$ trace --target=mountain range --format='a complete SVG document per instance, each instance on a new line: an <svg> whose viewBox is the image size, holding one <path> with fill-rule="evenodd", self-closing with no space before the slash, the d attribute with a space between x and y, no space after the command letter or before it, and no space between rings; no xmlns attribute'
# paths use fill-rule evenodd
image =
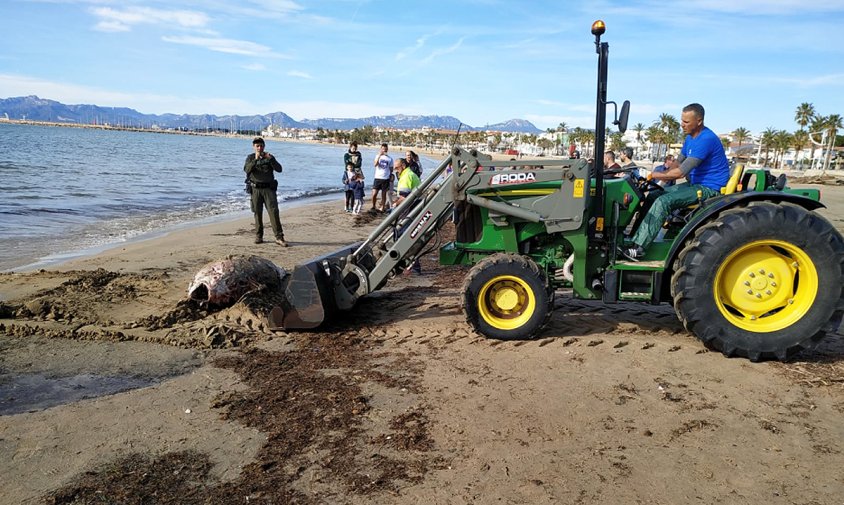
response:
<svg viewBox="0 0 844 505"><path fill-rule="evenodd" d="M32 95L0 99L0 116L9 119L21 119L75 124L106 124L131 127L153 127L198 130L202 129L245 130L259 131L272 124L286 128L344 130L350 130L367 126L401 129L428 128L447 130L457 130L459 126L463 131L494 131L535 134L543 132L527 120L515 119L481 127L472 127L451 116L425 115L408 115L372 116L364 118L330 118L295 120L283 112L247 116L235 115L220 116L209 114L192 115L188 114L144 114L133 109L122 107L108 107L85 104L70 105Z"/></svg>

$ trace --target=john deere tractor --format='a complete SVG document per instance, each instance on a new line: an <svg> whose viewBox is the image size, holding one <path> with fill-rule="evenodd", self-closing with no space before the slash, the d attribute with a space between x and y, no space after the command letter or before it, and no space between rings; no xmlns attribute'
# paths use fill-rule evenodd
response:
<svg viewBox="0 0 844 505"><path fill-rule="evenodd" d="M492 160L490 156L457 147L366 240L297 266L285 283L286 303L272 311L270 323L279 328L315 328L339 310L349 310L361 296L378 289L424 254L438 250L441 265L473 265L462 286L462 306L468 324L479 333L494 339L529 339L538 335L551 314L555 294L565 289L573 298L599 300L609 304L625 301L672 305L684 326L707 345L729 356L741 356L754 360L774 358L782 360L797 351L814 346L840 323L844 306L844 243L840 234L815 211L822 206L817 189L790 189L784 177L773 177L767 170L736 167L721 194L676 211L667 219L660 237L649 247L643 261L627 261L617 253L625 232L635 225L647 193L663 190L651 180L637 177L605 178L603 163L607 106L616 104L606 100L608 44L600 41L605 25L597 20L592 28L598 60L594 166L581 159ZM456 225L456 239L442 246L437 234L449 221ZM623 132L626 128L629 102L624 102L612 121Z"/></svg>

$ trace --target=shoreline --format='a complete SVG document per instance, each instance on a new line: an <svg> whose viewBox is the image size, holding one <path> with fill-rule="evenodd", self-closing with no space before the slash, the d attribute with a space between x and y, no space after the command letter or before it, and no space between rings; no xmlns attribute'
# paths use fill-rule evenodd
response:
<svg viewBox="0 0 844 505"><path fill-rule="evenodd" d="M55 253L44 256L31 263L5 270L0 271L0 274L29 273L48 268L59 268L74 262L94 258L102 254L121 247L130 247L139 244L165 238L169 235L179 232L195 228L199 229L228 224L236 224L245 222L247 226L252 226L252 214L250 210L236 212L210 216L184 222L141 234L119 242L113 242L76 250ZM297 198L280 203L279 209L282 217L289 211L305 206L323 204L342 197L342 192Z"/></svg>

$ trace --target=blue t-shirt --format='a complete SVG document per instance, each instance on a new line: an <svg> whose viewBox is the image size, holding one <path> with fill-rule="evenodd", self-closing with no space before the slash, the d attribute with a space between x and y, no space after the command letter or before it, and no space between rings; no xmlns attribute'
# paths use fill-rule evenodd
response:
<svg viewBox="0 0 844 505"><path fill-rule="evenodd" d="M721 140L708 127L704 127L696 139L690 135L686 136L681 152L687 159L691 157L701 159L701 163L690 172L687 177L690 183L704 186L717 191L726 186L731 172Z"/></svg>

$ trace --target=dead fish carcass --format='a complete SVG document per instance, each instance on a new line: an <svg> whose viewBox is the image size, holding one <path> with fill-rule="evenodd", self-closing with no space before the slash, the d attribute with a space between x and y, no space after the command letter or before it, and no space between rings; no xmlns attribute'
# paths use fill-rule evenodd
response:
<svg viewBox="0 0 844 505"><path fill-rule="evenodd" d="M245 294L263 288L280 289L283 279L287 276L287 272L270 261L258 256L230 256L207 264L198 271L188 289L189 298L201 302L219 306L231 305L236 302Z"/></svg>

